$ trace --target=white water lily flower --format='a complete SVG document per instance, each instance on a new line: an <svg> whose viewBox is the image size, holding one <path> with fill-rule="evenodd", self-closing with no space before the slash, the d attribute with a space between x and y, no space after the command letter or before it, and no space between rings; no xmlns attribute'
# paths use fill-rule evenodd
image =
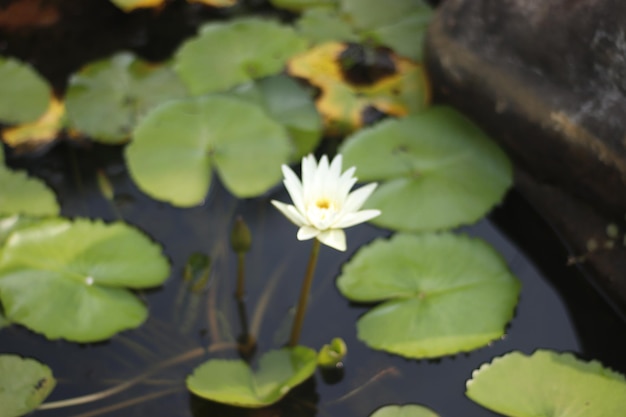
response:
<svg viewBox="0 0 626 417"><path fill-rule="evenodd" d="M342 173L342 155L337 155L330 164L327 155L322 156L318 165L313 155L309 155L302 158L302 182L288 166L282 165L285 186L292 200L294 205L289 205L272 199L272 204L277 208L291 221L299 227L297 238L301 240L316 238L322 243L341 251L346 251L346 239L344 229L369 220L379 215L379 210L359 210L363 204L378 185L373 182L350 193L350 191L358 179L353 176L356 168L352 167Z"/></svg>

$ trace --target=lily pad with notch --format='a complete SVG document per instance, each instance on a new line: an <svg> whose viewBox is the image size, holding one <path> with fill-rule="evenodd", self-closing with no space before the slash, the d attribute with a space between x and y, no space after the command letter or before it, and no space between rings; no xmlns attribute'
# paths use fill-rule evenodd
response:
<svg viewBox="0 0 626 417"><path fill-rule="evenodd" d="M383 181L365 204L365 208L377 208L383 212L380 216L372 220L374 224L391 229L405 231L428 231L448 229L477 221L502 199L512 183L512 167L504 152L476 126L462 115L448 107L432 107L422 112L399 120L386 120L371 128L362 130L347 139L340 150L344 157L345 164L357 166L357 173L360 181Z"/></svg>
<svg viewBox="0 0 626 417"><path fill-rule="evenodd" d="M35 409L45 400L56 385L56 381L49 367L33 359L25 358L11 354L0 354L0 403L2 407L0 414L3 417L18 417L26 414Z"/></svg>
<svg viewBox="0 0 626 417"><path fill-rule="evenodd" d="M46 109L52 96L51 89L47 82L30 66L18 60L12 58L0 57L0 122L13 124L32 122L42 115Z"/></svg>
<svg viewBox="0 0 626 417"><path fill-rule="evenodd" d="M224 91L240 84L259 78L279 73L289 57L306 49L307 41L296 33L291 27L267 20L255 18L246 18L226 23L210 23L202 27L198 36L184 43L179 49L175 58L175 69L193 95L200 95L212 92Z"/></svg>
<svg viewBox="0 0 626 417"><path fill-rule="evenodd" d="M258 370L254 371L242 360L234 360L212 359L197 367L187 379L187 387L193 393L203 398L222 403L244 407L253 408L265 407L278 401L287 394L289 390L305 381L315 372L317 355L315 351L302 345L291 348L284 348L280 350L271 351L263 355L259 361Z"/></svg>
<svg viewBox="0 0 626 417"><path fill-rule="evenodd" d="M408 404L404 405L390 405L384 406L375 411L370 417L438 417L440 416L430 409L424 406L415 404Z"/></svg>
<svg viewBox="0 0 626 417"><path fill-rule="evenodd" d="M379 239L359 250L344 267L337 283L340 292L352 301L368 303L381 302L357 321L358 338L371 347L411 358L430 358L470 351L483 346L503 336L506 324L512 318L520 287L518 280L510 273L504 260L489 244L480 239L447 234L396 234L389 240Z"/></svg>
<svg viewBox="0 0 626 417"><path fill-rule="evenodd" d="M290 159L294 161L313 151L321 139L322 135L322 123L321 118L316 108L311 94L295 80L285 75L275 75L238 86L232 90L232 94L246 99L263 107L272 118L280 123L287 129L294 148L294 152Z"/></svg>
<svg viewBox="0 0 626 417"><path fill-rule="evenodd" d="M287 131L259 106L237 98L220 95L209 95L166 103L145 117L134 132L134 139L126 149L126 157L131 175L142 190L156 199L167 201L177 206L187 207L199 204L204 200L211 183L212 171L216 170L225 185L234 195L244 198L261 194L277 183L282 176L279 166L288 162L292 149Z"/></svg>
<svg viewBox="0 0 626 417"><path fill-rule="evenodd" d="M185 97L188 93L182 82L168 65L153 64L139 59L131 53L123 52L106 59L89 64L71 77L66 98L66 104L69 124L77 130L90 136L96 141L112 144L122 143L128 140L132 130L140 118L157 105L172 99Z"/></svg>
<svg viewBox="0 0 626 417"><path fill-rule="evenodd" d="M107 339L117 332L139 326L147 318L147 307L127 288L140 289L159 286L169 274L169 263L163 255L159 246L138 230L121 222L109 224L83 219L71 220L55 218L17 230L10 234L0 254L0 298L7 318L12 322L20 324L51 339L62 338L78 342L91 342Z"/></svg>
<svg viewBox="0 0 626 417"><path fill-rule="evenodd" d="M472 373L472 379L467 382L466 394L470 399L495 412L510 417L584 417L615 416L622 415L626 407L626 379L623 375L606 368L598 361L586 362L578 359L569 353L562 353L546 350L538 350L529 356L521 352L515 351L494 359L491 363L484 364Z"/></svg>

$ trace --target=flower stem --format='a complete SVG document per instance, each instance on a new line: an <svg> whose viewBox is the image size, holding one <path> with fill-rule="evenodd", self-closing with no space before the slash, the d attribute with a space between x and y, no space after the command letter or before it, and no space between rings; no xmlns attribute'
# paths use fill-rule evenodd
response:
<svg viewBox="0 0 626 417"><path fill-rule="evenodd" d="M320 240L314 239L312 248L303 284L301 289L300 296L297 306L296 314L294 320L289 345L291 347L297 346L299 339L308 301L308 297L312 283L317 262L318 255L320 247Z"/></svg>
<svg viewBox="0 0 626 417"><path fill-rule="evenodd" d="M244 298L245 292L245 253L237 253L237 284L236 291L235 295L238 301L242 302Z"/></svg>

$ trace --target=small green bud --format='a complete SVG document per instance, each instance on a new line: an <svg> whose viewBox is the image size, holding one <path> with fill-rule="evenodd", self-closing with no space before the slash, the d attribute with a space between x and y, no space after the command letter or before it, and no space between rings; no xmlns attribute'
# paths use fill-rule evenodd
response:
<svg viewBox="0 0 626 417"><path fill-rule="evenodd" d="M339 338L334 338L331 343L323 346L319 352L317 361L319 366L325 368L339 368L343 367L343 360L347 353L347 347L343 339Z"/></svg>
<svg viewBox="0 0 626 417"><path fill-rule="evenodd" d="M231 247L235 253L243 253L247 252L250 248L252 242L251 233L247 225L244 221L240 215L235 220L232 230L231 235Z"/></svg>

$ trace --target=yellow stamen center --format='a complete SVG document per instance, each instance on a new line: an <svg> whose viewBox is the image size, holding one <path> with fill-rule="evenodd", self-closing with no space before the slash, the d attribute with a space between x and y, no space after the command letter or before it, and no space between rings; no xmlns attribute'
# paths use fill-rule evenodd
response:
<svg viewBox="0 0 626 417"><path fill-rule="evenodd" d="M315 204L320 209L329 209L330 207L330 201L326 199L319 199L321 200L317 200Z"/></svg>

